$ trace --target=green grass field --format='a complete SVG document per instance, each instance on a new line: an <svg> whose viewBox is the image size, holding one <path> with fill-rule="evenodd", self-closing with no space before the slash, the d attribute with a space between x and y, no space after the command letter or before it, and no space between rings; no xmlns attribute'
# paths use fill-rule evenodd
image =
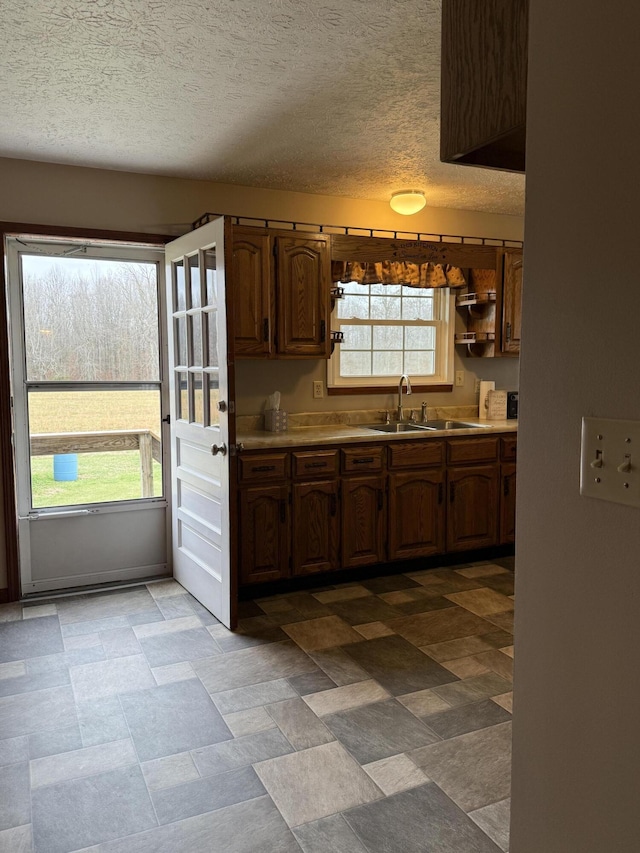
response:
<svg viewBox="0 0 640 853"><path fill-rule="evenodd" d="M30 433L36 434L148 429L160 436L160 413L157 393L153 391L107 391L103 392L32 392L29 399ZM53 476L53 456L32 456L32 502L34 507L61 506L85 503L135 499L141 497L140 457L138 451L127 451L78 454L78 480L69 482L55 482ZM161 466L153 461L154 496L162 495Z"/></svg>

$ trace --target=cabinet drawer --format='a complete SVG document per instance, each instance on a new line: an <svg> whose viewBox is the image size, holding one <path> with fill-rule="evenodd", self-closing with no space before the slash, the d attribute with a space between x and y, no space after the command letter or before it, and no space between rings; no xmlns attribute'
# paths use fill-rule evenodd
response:
<svg viewBox="0 0 640 853"><path fill-rule="evenodd" d="M306 479L320 477L335 476L338 472L338 456L337 451L311 451L307 452L295 452L292 454L293 462L293 474L296 479Z"/></svg>
<svg viewBox="0 0 640 853"><path fill-rule="evenodd" d="M509 437L502 437L500 441L501 449L501 459L504 461L515 461L517 454L517 436L511 436Z"/></svg>
<svg viewBox="0 0 640 853"><path fill-rule="evenodd" d="M389 468L394 469L430 467L441 465L444 457L444 442L440 441L428 440L424 441L415 441L408 443L391 443L389 447Z"/></svg>
<svg viewBox="0 0 640 853"><path fill-rule="evenodd" d="M241 483L255 483L280 481L287 478L289 467L287 453L273 453L250 456L239 456L239 479Z"/></svg>
<svg viewBox="0 0 640 853"><path fill-rule="evenodd" d="M358 473L368 471L379 471L382 469L383 447L351 447L342 449L342 468L344 473Z"/></svg>
<svg viewBox="0 0 640 853"><path fill-rule="evenodd" d="M447 461L454 464L461 463L490 461L498 459L498 436L494 437L481 437L447 441Z"/></svg>

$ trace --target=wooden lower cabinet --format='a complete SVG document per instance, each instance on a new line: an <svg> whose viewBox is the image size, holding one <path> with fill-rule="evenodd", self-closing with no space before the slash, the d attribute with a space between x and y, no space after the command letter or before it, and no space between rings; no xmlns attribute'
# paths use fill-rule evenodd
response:
<svg viewBox="0 0 640 853"><path fill-rule="evenodd" d="M499 467L495 464L489 465L448 468L447 546L447 551L460 551L495 546L498 540L499 484Z"/></svg>
<svg viewBox="0 0 640 853"><path fill-rule="evenodd" d="M516 466L514 462L513 464L503 464L501 467L501 488L500 511L500 544L515 543L516 504Z"/></svg>
<svg viewBox="0 0 640 853"><path fill-rule="evenodd" d="M427 470L389 474L389 504L388 537L389 559L403 559L442 553L445 546L444 472L440 470Z"/></svg>
<svg viewBox="0 0 640 853"><path fill-rule="evenodd" d="M239 543L240 563L241 567L240 580L243 585L277 580L289 576L290 562L290 546L289 487L284 485L275 485L240 489Z"/></svg>
<svg viewBox="0 0 640 853"><path fill-rule="evenodd" d="M335 480L293 484L292 527L293 575L297 576L329 571L339 568L339 545L340 531L339 508L339 482Z"/></svg>
<svg viewBox="0 0 640 853"><path fill-rule="evenodd" d="M247 585L334 571L453 552L462 552L515 542L516 437L482 437L394 444L388 447L365 445L331 448L268 451L239 455L239 536L240 584Z"/></svg>
<svg viewBox="0 0 640 853"><path fill-rule="evenodd" d="M341 505L342 531L341 563L343 568L363 566L382 562L386 559L385 542L386 515L385 510L385 476L369 476L365 477L343 478L342 483L342 498Z"/></svg>

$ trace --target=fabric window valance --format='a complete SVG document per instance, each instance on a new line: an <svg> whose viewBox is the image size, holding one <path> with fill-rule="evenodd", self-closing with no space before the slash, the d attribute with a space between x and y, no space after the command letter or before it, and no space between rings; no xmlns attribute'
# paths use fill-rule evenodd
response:
<svg viewBox="0 0 640 853"><path fill-rule="evenodd" d="M401 261L365 262L351 261L332 261L332 279L334 283L345 283L354 281L361 284L386 284L401 285L418 288L462 287L467 284L461 268L448 265L428 263L412 263Z"/></svg>

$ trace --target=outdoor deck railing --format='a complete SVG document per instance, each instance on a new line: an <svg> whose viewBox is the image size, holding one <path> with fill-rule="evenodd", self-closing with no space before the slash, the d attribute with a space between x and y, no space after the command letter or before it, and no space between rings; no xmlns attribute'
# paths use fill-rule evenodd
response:
<svg viewBox="0 0 640 853"><path fill-rule="evenodd" d="M153 460L161 464L161 445L160 438L150 430L140 430L36 434L32 435L30 443L32 456L43 456L47 455L140 450L141 489L142 497L153 497Z"/></svg>

